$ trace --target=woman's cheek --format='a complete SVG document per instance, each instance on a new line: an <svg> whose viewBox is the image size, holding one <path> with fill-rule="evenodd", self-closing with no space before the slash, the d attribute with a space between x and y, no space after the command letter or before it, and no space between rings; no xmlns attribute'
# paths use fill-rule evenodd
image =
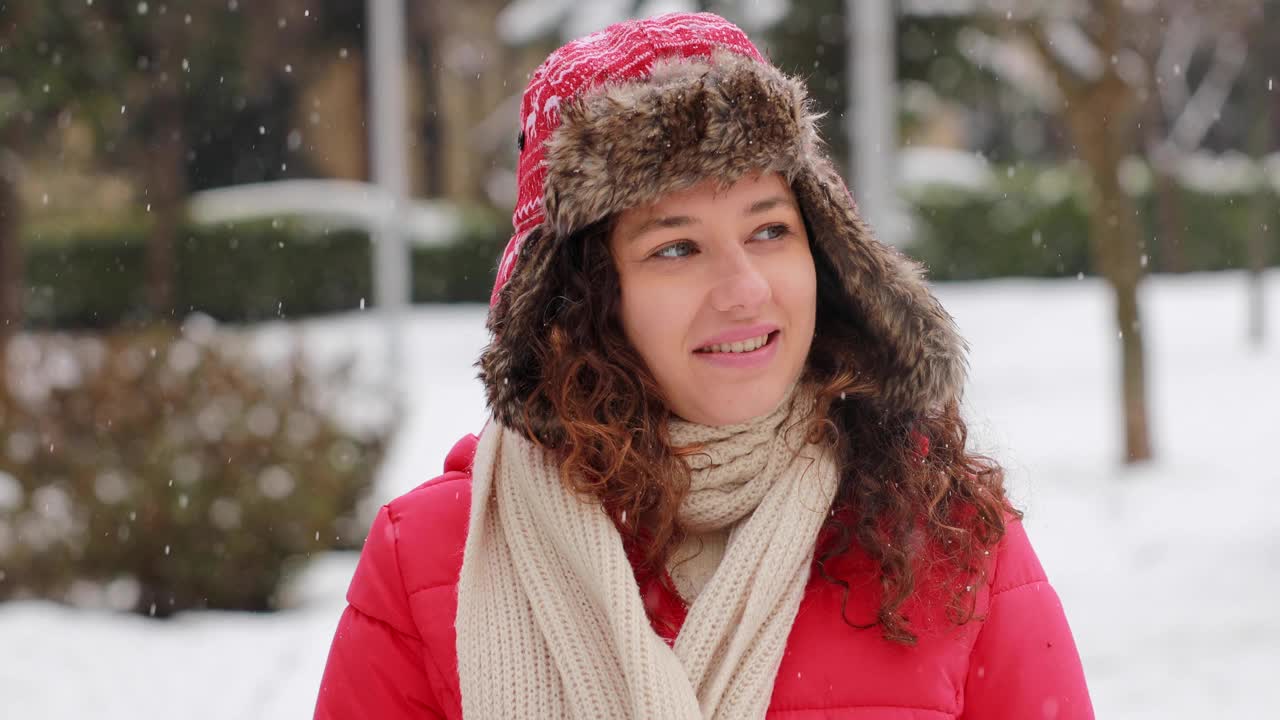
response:
<svg viewBox="0 0 1280 720"><path fill-rule="evenodd" d="M651 367L661 362L662 358L655 355L671 346L678 336L680 311L682 304L679 285L644 277L637 277L625 286L622 297L624 322L630 342Z"/></svg>
<svg viewBox="0 0 1280 720"><path fill-rule="evenodd" d="M789 253L772 264L771 282L775 302L789 306L787 310L795 310L794 306L812 304L816 296L816 270L811 256L806 250Z"/></svg>
<svg viewBox="0 0 1280 720"><path fill-rule="evenodd" d="M690 324L697 311L694 298L688 283L663 282L654 284L646 294L646 299L642 301L650 336L657 345L668 352L683 350L686 335Z"/></svg>

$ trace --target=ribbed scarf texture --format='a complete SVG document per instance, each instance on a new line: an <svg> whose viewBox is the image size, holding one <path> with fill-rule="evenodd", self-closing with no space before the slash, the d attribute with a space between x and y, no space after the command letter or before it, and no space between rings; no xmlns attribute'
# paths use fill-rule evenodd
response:
<svg viewBox="0 0 1280 720"><path fill-rule="evenodd" d="M704 451L686 458L692 472L691 491L679 509L679 521L693 533L731 526L727 548L718 568L696 599L672 648L653 631L619 532L601 507L569 491L549 455L521 435L492 421L483 433L474 460L471 518L458 587L457 650L464 717L469 720L537 718L731 719L764 718L784 649L808 578L818 531L829 511L837 487L837 472L829 451L804 441L813 401L810 393L794 389L767 415L737 426L711 427L676 421L670 430L673 447L702 446Z"/></svg>

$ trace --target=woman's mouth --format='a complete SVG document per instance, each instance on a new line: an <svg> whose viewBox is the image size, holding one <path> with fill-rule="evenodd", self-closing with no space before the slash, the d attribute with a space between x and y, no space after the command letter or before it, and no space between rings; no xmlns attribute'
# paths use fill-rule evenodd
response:
<svg viewBox="0 0 1280 720"><path fill-rule="evenodd" d="M755 337L730 343L722 343L709 345L694 351L700 354L719 354L724 353L743 354L756 352L773 341L779 333L778 330Z"/></svg>
<svg viewBox="0 0 1280 720"><path fill-rule="evenodd" d="M716 368L732 370L759 370L768 367L777 354L780 341L781 330L774 330L765 334L733 342L712 344L699 348L693 352L693 356L702 362Z"/></svg>
<svg viewBox="0 0 1280 720"><path fill-rule="evenodd" d="M769 343L778 332L774 331L770 333L766 333L758 337L751 337L735 342L724 342L699 348L693 352L755 352Z"/></svg>

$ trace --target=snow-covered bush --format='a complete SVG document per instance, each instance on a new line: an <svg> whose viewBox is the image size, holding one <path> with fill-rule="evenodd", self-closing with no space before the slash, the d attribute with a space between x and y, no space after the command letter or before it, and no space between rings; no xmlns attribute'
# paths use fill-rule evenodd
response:
<svg viewBox="0 0 1280 720"><path fill-rule="evenodd" d="M359 545L364 529L353 515L382 456L389 424L351 428L337 421L329 405L353 380L348 369L317 371L297 356L282 366L255 362L247 344L215 330L207 318L175 330L122 331L100 336L21 335L10 342L0 398L0 599L36 596L162 615L188 608L273 610L278 586L292 563L315 551Z"/></svg>

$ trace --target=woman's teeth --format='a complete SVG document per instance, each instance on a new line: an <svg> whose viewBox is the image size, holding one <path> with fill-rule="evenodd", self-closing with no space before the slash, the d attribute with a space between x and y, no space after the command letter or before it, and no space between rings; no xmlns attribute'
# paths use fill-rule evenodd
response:
<svg viewBox="0 0 1280 720"><path fill-rule="evenodd" d="M757 337L733 343L711 345L699 350L699 352L714 353L737 353L750 352L760 348L768 342L768 334Z"/></svg>

